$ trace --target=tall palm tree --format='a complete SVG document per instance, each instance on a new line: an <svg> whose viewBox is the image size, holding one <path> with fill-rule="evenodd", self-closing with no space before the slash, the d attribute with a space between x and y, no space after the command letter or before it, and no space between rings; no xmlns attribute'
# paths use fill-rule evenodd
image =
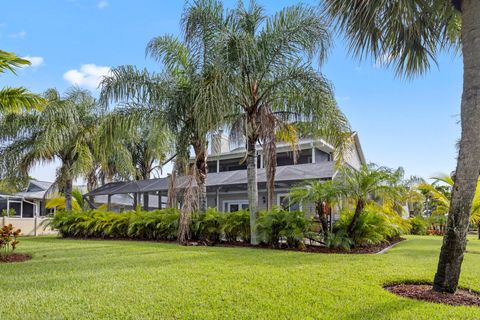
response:
<svg viewBox="0 0 480 320"><path fill-rule="evenodd" d="M165 70L159 74L149 72L145 70L139 70L132 66L122 66L113 69L111 75L104 78L102 82L101 100L105 105L112 101L133 106L124 112L131 119L135 118L135 114L153 121L157 120L168 125L175 139L175 152L177 156L177 162L189 163L190 146L195 151L195 175L198 188L200 210L205 211L207 207L206 193L207 155L207 134L217 128L222 114L217 107L226 105L220 101L224 95L216 93L225 89L225 81L222 73L218 72L214 63L207 62L204 57L192 53L186 44L174 37L166 35L154 38L149 43L146 50L147 54L163 64Z"/></svg>
<svg viewBox="0 0 480 320"><path fill-rule="evenodd" d="M330 84L313 66L313 60L324 61L330 41L326 28L317 11L313 8L302 5L296 5L286 8L270 17L265 16L264 9L252 0L247 8L240 0L237 7L223 15L223 11L218 9L217 2L205 0L197 2L208 14L199 14L201 8L194 11L195 15L184 17L187 27L187 40L202 43L202 39L213 39L218 53L222 55L222 66L228 80L227 95L225 99L231 106L232 138L243 136L246 144L246 154L250 219L252 233L251 243L256 244L255 225L258 209L257 164L257 143L261 142L270 153L267 158L273 160L266 163L269 176L269 187L273 188L275 161L275 143L277 134L287 124L296 123L298 129L309 127L305 132L314 132L321 135L336 146L344 145L346 134L349 130L347 120L336 106ZM206 17L216 17L208 20L213 22L205 26ZM273 192L269 192L269 198L273 198Z"/></svg>
<svg viewBox="0 0 480 320"><path fill-rule="evenodd" d="M477 98L480 90L480 67L478 63L480 59L480 2L476 0L404 0L400 1L378 0L324 0L325 12L337 22L338 28L344 31L349 41L353 53L361 57L370 54L376 59L381 59L394 66L397 74L410 76L426 73L441 51L452 48L462 48L464 77L461 110L461 122L462 130L452 200L448 217L448 225L441 250L433 287L434 291L454 293L457 288L466 245L466 240L472 203L480 170L480 140L476 137L480 136L480 102Z"/></svg>
<svg viewBox="0 0 480 320"><path fill-rule="evenodd" d="M346 198L354 201L354 215L348 227L347 231L350 236L353 235L357 222L365 207L369 203L379 199L393 201L397 200L401 194L402 188L398 186L398 182L400 174L400 170L394 171L385 167L379 167L373 164L364 165L358 170L348 166L343 167L340 171L336 186L341 194Z"/></svg>
<svg viewBox="0 0 480 320"><path fill-rule="evenodd" d="M292 188L289 194L289 200L291 203L306 204L313 203L315 206L316 214L318 216L322 226L322 232L325 238L327 236L329 231L328 227L327 216L333 206L337 203L340 196L339 188L338 188L333 180L327 181L312 181L308 182L303 185Z"/></svg>
<svg viewBox="0 0 480 320"><path fill-rule="evenodd" d="M41 109L41 108L45 101L38 95L31 93L24 87L5 87L0 89L0 112L17 112L22 110ZM31 65L28 60L18 57L13 53L0 50L0 74L9 71L15 74L15 68Z"/></svg>
<svg viewBox="0 0 480 320"><path fill-rule="evenodd" d="M41 163L46 163L58 160L62 163L57 170L56 183L65 196L67 210L72 210L72 197L73 179L86 174L92 167L94 158L90 146L98 134L99 118L103 111L97 105L95 100L89 92L76 88L72 88L62 97L56 89L48 89L44 95L47 102L42 112L34 111L29 113L9 114L0 119L0 161L1 173L9 175L27 175L32 166Z"/></svg>

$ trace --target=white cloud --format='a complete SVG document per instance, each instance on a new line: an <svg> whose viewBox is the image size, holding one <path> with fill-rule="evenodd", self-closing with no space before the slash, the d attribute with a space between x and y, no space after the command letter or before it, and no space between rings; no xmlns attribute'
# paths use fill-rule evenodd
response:
<svg viewBox="0 0 480 320"><path fill-rule="evenodd" d="M109 3L107 2L109 1L104 0L100 1L97 5L98 10L99 9L103 9L107 7L108 7Z"/></svg>
<svg viewBox="0 0 480 320"><path fill-rule="evenodd" d="M22 58L30 61L31 63L30 67L35 68L36 68L43 65L44 63L44 58L39 56L24 56L26 57L22 57Z"/></svg>
<svg viewBox="0 0 480 320"><path fill-rule="evenodd" d="M10 34L9 37L11 38L18 39L16 38L20 39L24 39L25 38L27 34L25 30L21 30L20 32Z"/></svg>
<svg viewBox="0 0 480 320"><path fill-rule="evenodd" d="M73 69L68 71L63 74L63 78L72 85L74 85L94 90L97 89L102 78L110 73L110 67L104 66L98 66L94 64L83 64L78 71L78 69Z"/></svg>

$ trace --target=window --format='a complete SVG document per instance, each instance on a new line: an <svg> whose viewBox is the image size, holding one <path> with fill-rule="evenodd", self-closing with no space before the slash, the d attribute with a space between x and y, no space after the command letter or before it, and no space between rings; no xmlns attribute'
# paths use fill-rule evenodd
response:
<svg viewBox="0 0 480 320"><path fill-rule="evenodd" d="M294 204L290 205L289 203L288 194L278 194L277 197L277 205L281 206L285 209L289 211L299 211L301 210L301 206L298 204Z"/></svg>
<svg viewBox="0 0 480 320"><path fill-rule="evenodd" d="M248 209L249 205L248 206L248 201L240 200L236 200L238 201L225 201L224 204L224 211L227 212L234 212L238 211L242 209Z"/></svg>

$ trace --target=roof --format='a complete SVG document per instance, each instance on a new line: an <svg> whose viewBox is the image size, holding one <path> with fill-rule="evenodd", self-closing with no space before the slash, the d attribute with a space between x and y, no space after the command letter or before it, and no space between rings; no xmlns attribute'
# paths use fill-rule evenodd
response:
<svg viewBox="0 0 480 320"><path fill-rule="evenodd" d="M44 198L45 194L53 184L52 182L43 181L32 179L31 179L28 184L26 190L21 192L15 193L15 196L21 197L23 198L40 200Z"/></svg>
<svg viewBox="0 0 480 320"><path fill-rule="evenodd" d="M327 179L332 178L336 170L334 162L322 162L313 164L302 164L277 167L276 177L275 182L297 181L321 179ZM167 191L171 177L163 178L138 181L128 182L115 182L107 184L85 195L89 196L143 192ZM236 171L231 171L216 173L208 173L206 183L207 187L213 187L239 185L247 185L247 170L240 170ZM189 178L184 176L176 178L176 189L184 189L189 183ZM265 169L258 169L257 174L258 183L266 183L266 174ZM193 182L194 186L197 183Z"/></svg>
<svg viewBox="0 0 480 320"><path fill-rule="evenodd" d="M27 188L27 192L30 189L31 185L37 186L39 188L43 190L47 190L51 187L53 183L51 182L43 181L32 179L31 179Z"/></svg>

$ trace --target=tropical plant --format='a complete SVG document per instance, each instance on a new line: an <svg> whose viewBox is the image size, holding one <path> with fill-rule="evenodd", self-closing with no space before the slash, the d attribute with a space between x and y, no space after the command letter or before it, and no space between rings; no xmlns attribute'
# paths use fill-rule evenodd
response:
<svg viewBox="0 0 480 320"><path fill-rule="evenodd" d="M290 203L296 203L304 205L311 203L315 204L316 217L317 215L321 223L322 231L325 238L328 233L328 229L327 216L334 205L338 203L340 195L339 189L334 181L331 180L327 181L311 181L307 182L303 185L292 188L289 194Z"/></svg>
<svg viewBox="0 0 480 320"><path fill-rule="evenodd" d="M300 211L289 211L279 206L275 206L271 212L263 211L261 213L256 226L260 241L273 247L280 247L284 244L288 247L292 247L299 248L303 246L303 241L310 230L311 221L307 219L304 213Z"/></svg>
<svg viewBox="0 0 480 320"><path fill-rule="evenodd" d="M322 136L333 144L339 152L346 143L349 127L346 119L336 106L330 84L312 65L316 57L320 61L324 60L330 41L326 28L316 9L301 4L286 8L272 16L266 18L264 9L252 0L247 8L241 0L236 8L224 14L217 1L199 1L192 14L184 17L188 27L186 31L187 40L198 44L203 39L214 39L222 60L223 69L228 85L225 100L233 110L228 118L231 123L231 140L245 141L248 183L248 191L252 244L258 243L254 227L258 212L257 157L257 143L263 143L266 162L268 199L267 203L270 208L273 202L276 159L275 143L278 137L286 137L289 142L294 142L305 132Z"/></svg>
<svg viewBox="0 0 480 320"><path fill-rule="evenodd" d="M455 292L457 288L464 254L472 202L479 177L480 142L477 138L480 134L480 103L476 97L479 90L478 84L480 75L477 62L480 58L478 35L475 31L479 29L480 2L473 0L453 0L449 1L439 0L407 0L393 3L387 0L323 0L325 11L336 23L337 27L344 31L350 42L351 51L360 58L369 54L388 65L394 65L397 74L410 76L426 73L441 51L453 48L455 52L462 52L463 58L464 81L461 108L461 119L462 133L459 145L459 153L455 175L455 185L448 217L448 225L441 251L433 288L437 292Z"/></svg>
<svg viewBox="0 0 480 320"><path fill-rule="evenodd" d="M355 246L375 245L390 239L409 232L411 227L407 220L405 220L400 217L393 211L385 211L385 208L376 204L368 204L362 211L362 212L354 226L354 230L351 230L351 222L356 212L346 208L340 215L340 219L336 223L334 229L335 233L346 233L352 240Z"/></svg>
<svg viewBox="0 0 480 320"><path fill-rule="evenodd" d="M98 107L95 100L89 92L76 88L72 88L62 97L56 89L49 89L45 94L47 104L42 112L36 111L28 113L6 115L0 119L0 163L1 173L12 176L20 175L24 177L35 164L60 160L60 166L57 172L56 184L65 196L65 206L68 211L72 208L72 198L73 180L77 177L86 175L93 165L94 155L92 148L98 136L98 131L103 110Z"/></svg>
<svg viewBox="0 0 480 320"><path fill-rule="evenodd" d="M178 228L179 212L174 209L166 209L147 212L145 211L129 211L121 213L103 211L99 210L81 211L58 211L44 222L44 225L56 230L64 237L81 237L116 238L128 238L144 240L175 240Z"/></svg>
<svg viewBox="0 0 480 320"><path fill-rule="evenodd" d="M250 242L250 215L247 209L243 209L235 212L230 212L224 213L223 230L226 240L230 242L235 242L241 240L244 242Z"/></svg>
<svg viewBox="0 0 480 320"><path fill-rule="evenodd" d="M66 208L66 201L65 196L61 194L58 194L48 198L44 206L48 209L65 210ZM84 209L86 204L84 202L82 192L78 189L74 188L72 191L72 210L79 210Z"/></svg>
<svg viewBox="0 0 480 320"><path fill-rule="evenodd" d="M18 112L22 110L30 110L35 109L40 110L44 104L44 99L38 95L31 93L24 87L5 87L0 89L0 113L14 112ZM0 74L9 71L16 74L15 68L31 65L30 61L17 56L13 53L0 50Z"/></svg>
<svg viewBox="0 0 480 320"><path fill-rule="evenodd" d="M18 238L22 230L13 228L12 224L3 226L0 230L0 260L4 259L14 251L19 243Z"/></svg>
<svg viewBox="0 0 480 320"><path fill-rule="evenodd" d="M191 223L190 228L191 235L193 240L200 240L217 242L221 239L223 223L224 223L224 218L223 214L218 212L215 208L210 208L203 212L198 212L193 214Z"/></svg>
<svg viewBox="0 0 480 320"><path fill-rule="evenodd" d="M411 229L410 233L416 235L426 235L427 233L428 225L428 221L424 218L420 216L414 216L409 219L409 221L411 225Z"/></svg>
<svg viewBox="0 0 480 320"><path fill-rule="evenodd" d="M351 251L351 248L354 244L351 238L349 238L347 233L343 231L339 230L338 231L330 233L328 233L324 240L325 246L329 248L333 248L340 249L347 251Z"/></svg>
<svg viewBox="0 0 480 320"><path fill-rule="evenodd" d="M431 212L431 221L433 226L439 226L442 235L446 227L445 225L449 221L445 218L449 212L450 208L452 191L454 186L454 182L452 177L448 175L441 175L443 176L433 177L433 183L423 183L418 186L419 190L424 192L433 200L434 206ZM477 184L475 194L471 206L470 223L480 225L480 188L478 187L480 184L480 178ZM479 240L480 238L480 231L479 233ZM440 218L444 216L444 219Z"/></svg>
<svg viewBox="0 0 480 320"><path fill-rule="evenodd" d="M353 201L355 209L348 226L345 231L352 239L358 222L366 205L374 202L380 198L384 201L387 201L390 207L394 207L403 189L398 183L399 178L401 175L401 169L394 170L384 167L380 167L374 164L362 165L358 170L348 166L341 168L336 184L336 187L343 196L349 200Z"/></svg>

